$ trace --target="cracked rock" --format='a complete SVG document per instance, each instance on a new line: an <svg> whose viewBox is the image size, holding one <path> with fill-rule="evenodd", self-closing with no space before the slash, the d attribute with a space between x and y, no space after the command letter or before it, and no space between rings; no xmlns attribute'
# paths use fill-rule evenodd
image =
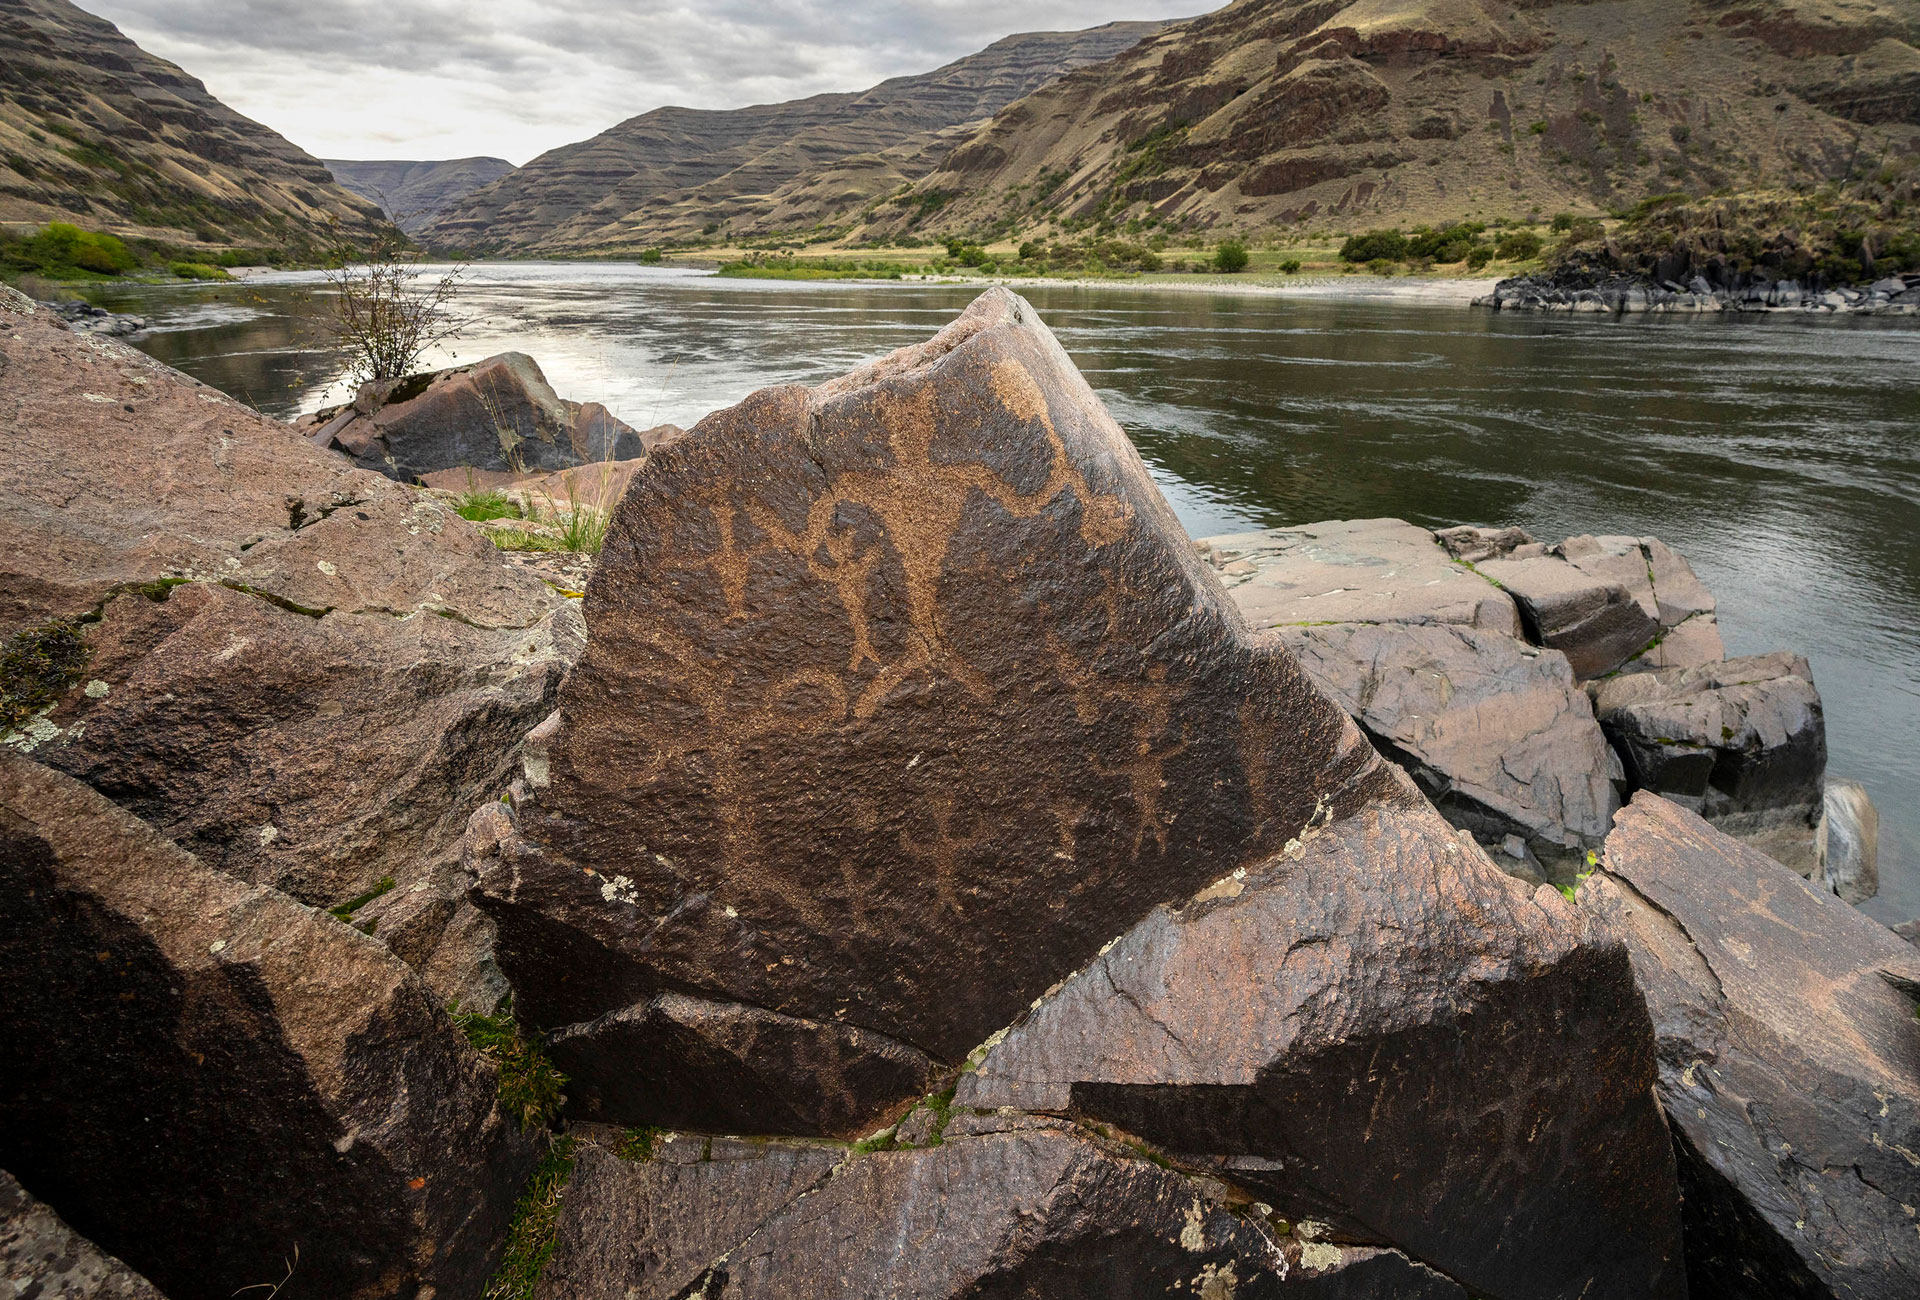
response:
<svg viewBox="0 0 1920 1300"><path fill-rule="evenodd" d="M468 812L503 786L518 737L543 716L582 637L577 610L552 587L514 569L464 520L397 483L347 466L279 424L114 341L79 338L40 320L3 314L0 351L0 518L14 543L0 557L0 634L61 618L86 620L98 695L73 689L15 745L95 786L215 866L330 908L372 892L388 877L404 890L452 862Z"/></svg>
<svg viewBox="0 0 1920 1300"><path fill-rule="evenodd" d="M1410 791L1311 832L1277 858L1217 883L1182 906L1158 908L1037 1005L960 1081L956 1105L1048 1111L1113 1124L1249 1188L1288 1218L1327 1222L1336 1239L1393 1246L1458 1280L1474 1295L1629 1297L1684 1296L1672 1148L1653 1097L1652 1035L1619 941L1586 934L1576 912L1552 889L1531 890L1499 872Z"/></svg>
<svg viewBox="0 0 1920 1300"><path fill-rule="evenodd" d="M1048 1300L1118 1300L1188 1294L1208 1300L1290 1297L1362 1300L1465 1300L1458 1285L1394 1252L1291 1237L1244 1204L1235 1210L1217 1198L1219 1185L1189 1179L1119 1145L1064 1131L1029 1131L950 1139L938 1147L855 1155L775 1144L679 1137L649 1162L628 1164L596 1148L584 1149L563 1199L555 1257L539 1293L543 1300L663 1300L677 1295L718 1300L810 1300L825 1295L856 1294L876 1300L958 1300L962 1297L1030 1297Z"/></svg>
<svg viewBox="0 0 1920 1300"><path fill-rule="evenodd" d="M1625 938L1655 1027L1659 1060L1658 1091L1673 1129L1684 1196L1688 1278L1693 1300L1773 1300L1777 1297L1894 1300L1920 1294L1920 1236L1913 1207L1920 1204L1920 1022L1914 1018L1920 955L1885 927L1675 804L1643 792L1620 815L1605 850L1605 871L1583 884L1580 899Z"/></svg>
<svg viewBox="0 0 1920 1300"><path fill-rule="evenodd" d="M1398 623L1455 625L1518 637L1521 627L1512 599L1452 559L1430 532L1395 518L1325 522L1206 539L1199 544L1250 623L1258 628L1329 623Z"/></svg>
<svg viewBox="0 0 1920 1300"><path fill-rule="evenodd" d="M1584 680L1614 671L1647 647L1659 633L1659 625L1622 581L1593 576L1558 556L1550 555L1490 560L1476 567L1481 574L1497 583L1516 601L1528 641L1564 652L1577 677Z"/></svg>
<svg viewBox="0 0 1920 1300"><path fill-rule="evenodd" d="M1775 652L1680 669L1623 675L1589 685L1599 722L1622 756L1631 788L1653 791L1701 814L1728 833L1758 840L1766 851L1804 875L1814 868L1814 837L1822 806L1826 751L1823 709L1806 660L1797 654Z"/></svg>
<svg viewBox="0 0 1920 1300"><path fill-rule="evenodd" d="M282 1275L297 1248L297 1294L372 1300L431 1292L451 1300L478 1297L534 1152L499 1109L496 1071L470 1048L425 986L387 949L334 918L203 864L85 786L14 754L0 757L0 966L7 970L10 1049L0 1057L0 1162L87 1236L179 1300L218 1300Z"/></svg>
<svg viewBox="0 0 1920 1300"><path fill-rule="evenodd" d="M935 337L815 389L766 389L655 453L622 500L586 596L587 650L562 691L542 787L520 805L518 834L481 860L474 898L495 917L518 1013L546 1029L585 1024L669 992L776 1015L792 1059L754 1066L766 1078L839 1054L856 1029L949 1066L1154 905L1272 854L1320 808L1344 815L1396 785L1390 769L1281 647L1250 635L1119 429L1027 304L996 288ZM648 1052L693 1092L725 1093L739 1074L732 1049L713 1057L653 1015L625 1023L617 1051L581 1073L611 1080ZM809 1057L794 1032L810 1024L823 1046ZM818 1110L811 1131L837 1130L842 1115ZM614 1113L611 1122L655 1123L644 1109Z"/></svg>
<svg viewBox="0 0 1920 1300"><path fill-rule="evenodd" d="M1542 860L1577 858L1603 840L1618 804L1612 778L1617 763L1562 653L1537 649L1506 636L1455 626L1340 624L1283 629L1280 635L1310 674L1358 721L1381 752L1404 767L1447 819L1492 845L1516 834Z"/></svg>

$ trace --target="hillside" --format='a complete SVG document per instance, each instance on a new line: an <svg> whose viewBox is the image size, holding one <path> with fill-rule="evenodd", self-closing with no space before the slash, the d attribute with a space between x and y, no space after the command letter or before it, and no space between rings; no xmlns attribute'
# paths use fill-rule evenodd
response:
<svg viewBox="0 0 1920 1300"><path fill-rule="evenodd" d="M811 213L841 213L894 190L926 171L962 136L955 129L982 120L1069 70L1105 60L1160 30L1161 23L1112 23L1082 32L1017 34L930 73L892 79L863 92L826 94L792 102L721 111L665 107L631 118L589 140L551 151L467 198L424 229L424 237L437 246L490 251L613 251L723 227L736 234L812 225Z"/></svg>
<svg viewBox="0 0 1920 1300"><path fill-rule="evenodd" d="M336 185L324 165L273 131L229 109L183 70L138 48L111 24L60 0L0 0L0 222L74 221L82 225L176 242L193 240L286 249L317 248L337 237L364 241L385 225L376 209Z"/></svg>
<svg viewBox="0 0 1920 1300"><path fill-rule="evenodd" d="M322 160L340 186L374 203L411 235L473 191L515 170L505 159L484 156L439 161L360 160Z"/></svg>
<svg viewBox="0 0 1920 1300"><path fill-rule="evenodd" d="M1480 0L1239 0L1226 8L1166 31L1106 63L1073 73L1004 110L898 201L878 209L865 235L891 239L910 231L982 234L1091 222L1158 221L1189 228L1252 229L1287 222L1332 223L1332 228L1601 208L1664 192L1740 191L1843 178L1913 151L1920 129L1920 6L1908 0L1601 0L1597 4Z"/></svg>

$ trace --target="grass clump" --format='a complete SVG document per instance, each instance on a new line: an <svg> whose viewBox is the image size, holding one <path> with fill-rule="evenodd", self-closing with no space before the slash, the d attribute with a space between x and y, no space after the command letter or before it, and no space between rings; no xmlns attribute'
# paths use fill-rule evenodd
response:
<svg viewBox="0 0 1920 1300"><path fill-rule="evenodd" d="M562 1135L553 1141L515 1208L499 1266L483 1294L484 1300L530 1300L555 1247L557 1219L563 1193L573 1168L575 1139Z"/></svg>
<svg viewBox="0 0 1920 1300"><path fill-rule="evenodd" d="M524 1131L548 1126L556 1119L566 1099L562 1090L568 1079L555 1068L536 1044L525 1039L510 1009L495 1016L454 1011L453 1019L476 1049L495 1063L499 1071L499 1091L502 1107L512 1114Z"/></svg>
<svg viewBox="0 0 1920 1300"><path fill-rule="evenodd" d="M658 1127L647 1126L626 1129L613 1147L613 1154L620 1159L631 1162L643 1163L653 1159L655 1143L666 1131Z"/></svg>
<svg viewBox="0 0 1920 1300"><path fill-rule="evenodd" d="M15 633L0 648L0 732L13 731L53 703L84 676L91 656L78 624L64 619L54 619L40 626Z"/></svg>
<svg viewBox="0 0 1920 1300"><path fill-rule="evenodd" d="M394 889L397 881L391 876L385 876L380 879L372 889L330 910L329 914L369 935L374 933L376 921L355 922L354 913Z"/></svg>
<svg viewBox="0 0 1920 1300"><path fill-rule="evenodd" d="M455 512L461 517L471 522L483 522L498 519L519 519L524 517L522 511L500 490L479 490L471 488L462 493L455 505Z"/></svg>

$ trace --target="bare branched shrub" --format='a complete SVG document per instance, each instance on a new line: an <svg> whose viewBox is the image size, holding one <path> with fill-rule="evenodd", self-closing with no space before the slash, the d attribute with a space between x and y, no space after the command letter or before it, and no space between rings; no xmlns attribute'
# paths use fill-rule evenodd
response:
<svg viewBox="0 0 1920 1300"><path fill-rule="evenodd" d="M407 376L427 349L458 336L465 323L451 308L468 268L461 263L435 278L416 256L391 246L341 259L337 268L324 273L335 292L333 332L352 357L351 379L356 386L373 381L396 380Z"/></svg>

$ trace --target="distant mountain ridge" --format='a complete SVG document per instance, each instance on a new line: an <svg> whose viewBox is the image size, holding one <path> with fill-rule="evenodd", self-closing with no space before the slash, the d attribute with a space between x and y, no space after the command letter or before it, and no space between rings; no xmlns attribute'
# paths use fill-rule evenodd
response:
<svg viewBox="0 0 1920 1300"><path fill-rule="evenodd" d="M139 48L113 25L62 0L0 0L0 221L37 223L54 220L184 242L198 238L241 245L316 249L342 239L363 244L387 226L377 209L339 186L322 163L269 129L231 110L180 68Z"/></svg>
<svg viewBox="0 0 1920 1300"><path fill-rule="evenodd" d="M433 245L487 252L591 252L629 249L717 225L746 234L880 197L928 169L961 136L949 134L980 120L1074 68L1100 62L1164 28L1161 22L1114 23L1080 32L1044 32L1013 35L930 73L891 79L870 89L734 110L657 109L622 122L589 140L548 152L501 180L472 192L421 232ZM790 189L797 181L834 175L829 201Z"/></svg>
<svg viewBox="0 0 1920 1300"><path fill-rule="evenodd" d="M917 182L908 202L880 208L864 233L989 232L1063 221L1160 219L1189 228L1253 229L1284 222L1331 222L1333 228L1612 206L1658 193L1788 188L1837 179L1920 151L1920 3L1903 0L1242 0L1166 31L1107 62L1072 73L1005 109Z"/></svg>
<svg viewBox="0 0 1920 1300"><path fill-rule="evenodd" d="M515 170L512 163L489 155L457 159L436 161L370 160L322 160L337 182L347 189L379 205L395 223L412 235L468 194Z"/></svg>

